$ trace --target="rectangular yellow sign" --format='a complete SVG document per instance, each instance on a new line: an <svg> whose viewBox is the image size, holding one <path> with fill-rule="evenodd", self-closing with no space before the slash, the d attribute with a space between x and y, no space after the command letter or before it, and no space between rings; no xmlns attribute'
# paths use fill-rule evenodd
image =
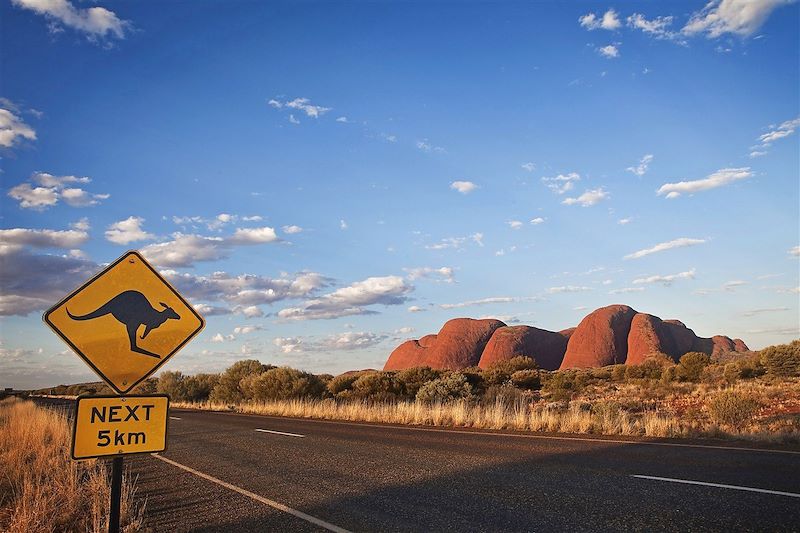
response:
<svg viewBox="0 0 800 533"><path fill-rule="evenodd" d="M166 448L169 397L165 395L147 395L145 396L96 396L79 397L77 401L73 429L72 449L71 454L73 459L81 459L139 453L163 452Z"/></svg>

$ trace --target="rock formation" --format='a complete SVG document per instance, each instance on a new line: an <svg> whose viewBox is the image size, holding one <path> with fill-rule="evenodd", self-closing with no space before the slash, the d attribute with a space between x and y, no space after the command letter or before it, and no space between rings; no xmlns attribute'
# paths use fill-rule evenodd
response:
<svg viewBox="0 0 800 533"><path fill-rule="evenodd" d="M540 367L547 370L597 367L613 364L640 364L652 353L665 353L676 361L686 352L699 351L714 356L724 353L749 351L743 340L720 336L705 338L699 337L679 320L662 320L656 316L638 312L626 305L612 305L595 310L584 318L577 327L553 332L529 326L507 326L499 320L459 318L447 321L438 334L427 335L418 340L410 340L403 343L392 352L383 370L397 370L419 366L428 366L439 369L461 369L477 365L484 369L496 362L510 359L516 356L529 356L534 358Z"/></svg>

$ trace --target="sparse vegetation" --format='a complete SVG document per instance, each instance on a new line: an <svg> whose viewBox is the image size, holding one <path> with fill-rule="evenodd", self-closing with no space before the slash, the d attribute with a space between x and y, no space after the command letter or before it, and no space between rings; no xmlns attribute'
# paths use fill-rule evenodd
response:
<svg viewBox="0 0 800 533"><path fill-rule="evenodd" d="M106 532L110 491L110 480L103 463L93 460L78 462L72 461L69 456L70 432L67 420L59 414L37 407L31 402L10 398L0 402L0 530L10 533L79 532ZM121 521L123 531L133 532L142 530L143 505L136 504L134 483L125 475L123 482Z"/></svg>

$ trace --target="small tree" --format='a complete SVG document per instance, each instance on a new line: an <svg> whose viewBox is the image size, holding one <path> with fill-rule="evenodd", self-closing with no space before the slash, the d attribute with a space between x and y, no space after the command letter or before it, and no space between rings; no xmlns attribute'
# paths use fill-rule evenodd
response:
<svg viewBox="0 0 800 533"><path fill-rule="evenodd" d="M265 365L256 360L243 360L235 363L224 372L220 377L218 382L214 387L210 396L210 400L216 402L234 403L242 401L244 397L243 393L240 387L241 380L249 375L260 374L274 367L275 366Z"/></svg>
<svg viewBox="0 0 800 533"><path fill-rule="evenodd" d="M187 376L183 383L185 390L186 397L188 401L200 402L208 400L212 391L219 381L220 377L219 374L199 374L192 376Z"/></svg>
<svg viewBox="0 0 800 533"><path fill-rule="evenodd" d="M483 377L487 384L492 385L500 385L509 382L512 374L517 371L524 370L535 370L537 366L533 358L524 356L516 356L507 360L496 361L483 371Z"/></svg>
<svg viewBox="0 0 800 533"><path fill-rule="evenodd" d="M703 369L710 364L710 356L704 353L698 352L689 352L680 357L678 368L678 374L683 381L696 382L700 381Z"/></svg>
<svg viewBox="0 0 800 533"><path fill-rule="evenodd" d="M416 396L416 400L426 403L443 402L462 399L471 400L475 398L473 387L469 383L466 376L460 372L452 372L442 377L427 383L420 388Z"/></svg>
<svg viewBox="0 0 800 533"><path fill-rule="evenodd" d="M322 382L316 375L287 367L280 367L271 369L259 374L252 374L242 379L240 385L245 398L259 401L268 400L305 398L303 397L319 398L325 388Z"/></svg>
<svg viewBox="0 0 800 533"><path fill-rule="evenodd" d="M181 372L177 371L164 371L159 377L156 386L156 392L169 395L171 401L179 402L186 401L187 399L185 384L185 378Z"/></svg>
<svg viewBox="0 0 800 533"><path fill-rule="evenodd" d="M770 346L760 351L761 361L769 374L782 377L800 376L800 340L796 340L788 344Z"/></svg>
<svg viewBox="0 0 800 533"><path fill-rule="evenodd" d="M513 373L510 378L512 384L519 389L530 390L536 390L541 388L541 380L539 370L528 370L519 370Z"/></svg>
<svg viewBox="0 0 800 533"><path fill-rule="evenodd" d="M402 388L402 394L407 398L411 399L415 398L420 388L425 384L436 379L441 376L441 372L426 366L424 367L415 367L406 369L401 371L396 374L395 378Z"/></svg>

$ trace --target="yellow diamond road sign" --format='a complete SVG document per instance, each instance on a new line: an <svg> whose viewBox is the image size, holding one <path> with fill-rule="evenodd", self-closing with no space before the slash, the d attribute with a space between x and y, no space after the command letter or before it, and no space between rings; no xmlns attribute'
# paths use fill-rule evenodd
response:
<svg viewBox="0 0 800 533"><path fill-rule="evenodd" d="M129 251L45 313L43 319L95 372L119 394L125 394L157 370L204 327L205 321L164 278L135 251Z"/></svg>

